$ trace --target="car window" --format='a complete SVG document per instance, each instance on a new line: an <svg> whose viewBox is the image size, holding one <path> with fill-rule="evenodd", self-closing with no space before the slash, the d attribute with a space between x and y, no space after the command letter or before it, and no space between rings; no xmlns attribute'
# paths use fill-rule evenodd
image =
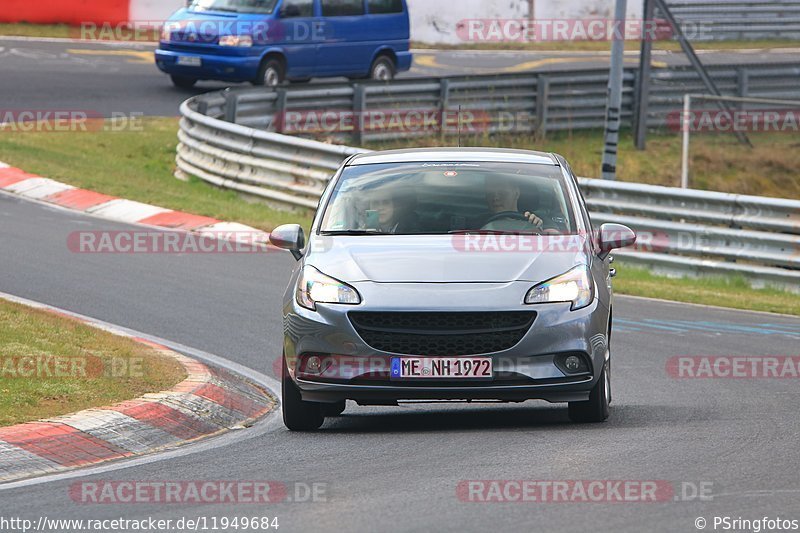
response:
<svg viewBox="0 0 800 533"><path fill-rule="evenodd" d="M463 162L459 163L419 163L367 165L348 167L342 173L327 204L320 227L321 232L368 232L402 234L443 234L475 230L521 232L571 234L577 230L567 188L559 167L536 164ZM535 227L523 216L527 211L542 219L542 227Z"/></svg>
<svg viewBox="0 0 800 533"><path fill-rule="evenodd" d="M364 4L363 0L322 0L322 15L326 17L347 16L355 16L365 14Z"/></svg>
<svg viewBox="0 0 800 533"><path fill-rule="evenodd" d="M403 5L402 0L368 0L368 8L370 14L382 14L403 13Z"/></svg>
<svg viewBox="0 0 800 533"><path fill-rule="evenodd" d="M247 13L270 14L273 12L278 0L193 0L189 5L189 9L195 11L217 11L237 13Z"/></svg>
<svg viewBox="0 0 800 533"><path fill-rule="evenodd" d="M312 17L314 13L314 0L284 0L280 11L282 18L308 17Z"/></svg>

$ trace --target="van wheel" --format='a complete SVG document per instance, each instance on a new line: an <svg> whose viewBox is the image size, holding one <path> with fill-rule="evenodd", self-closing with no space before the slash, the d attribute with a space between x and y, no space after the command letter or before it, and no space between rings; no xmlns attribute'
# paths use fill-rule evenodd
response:
<svg viewBox="0 0 800 533"><path fill-rule="evenodd" d="M391 81L395 78L396 72L396 67L393 60L389 56L381 55L373 63L370 70L369 78L373 80L384 81Z"/></svg>
<svg viewBox="0 0 800 533"><path fill-rule="evenodd" d="M609 416L609 403L611 386L610 381L610 371L606 362L600 376L598 382L591 391L589 400L580 402L569 402L568 411L570 420L577 423L597 423L605 421Z"/></svg>
<svg viewBox="0 0 800 533"><path fill-rule="evenodd" d="M174 86L184 89L188 89L193 88L196 84L198 80L194 78L184 76L174 75L170 76L172 82Z"/></svg>
<svg viewBox="0 0 800 533"><path fill-rule="evenodd" d="M284 356L283 360L282 385L282 408L284 424L290 431L312 431L320 428L324 422L323 405L318 403L303 401L299 389L289 375Z"/></svg>
<svg viewBox="0 0 800 533"><path fill-rule="evenodd" d="M285 68L281 61L275 58L270 58L261 65L257 78L252 83L257 86L276 87L284 83L285 79Z"/></svg>

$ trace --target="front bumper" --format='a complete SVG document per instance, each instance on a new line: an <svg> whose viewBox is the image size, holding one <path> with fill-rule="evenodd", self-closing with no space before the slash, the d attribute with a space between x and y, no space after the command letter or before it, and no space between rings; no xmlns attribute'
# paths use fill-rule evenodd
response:
<svg viewBox="0 0 800 533"><path fill-rule="evenodd" d="M183 51L176 51L157 49L154 54L157 67L162 71L168 74L184 76L202 80L216 80L236 82L249 81L253 80L257 77L260 61L259 56L235 55L216 55L205 53L195 53ZM179 57L192 57L199 58L202 65L198 67L179 65L177 62Z"/></svg>
<svg viewBox="0 0 800 533"><path fill-rule="evenodd" d="M355 285L365 302L391 301L395 304L378 308L364 304L357 306L319 304L317 311L310 311L297 305L293 298L286 302L284 317L284 354L290 375L307 401L328 402L350 399L365 403L385 403L397 400L486 400L519 401L538 399L554 402L586 401L607 359L608 309L597 300L585 309L570 311L570 304L523 305L520 301L531 285L525 281L501 284L435 284L390 284L360 283ZM353 360L384 361L387 369L394 354L377 350L366 344L356 331L346 313L353 311L417 311L438 312L537 311L536 319L521 341L510 349L480 356L494 359L494 379L490 381L455 382L451 381L400 382L391 380L380 372L369 372L377 367L371 362L351 366L349 374L332 379L312 379L305 373L299 376L297 366L301 356L308 354L336 354ZM581 354L588 363L589 372L569 376L556 363L556 355L566 353ZM433 292L444 305L431 308L431 300ZM481 302L515 302L520 304L501 306Z"/></svg>

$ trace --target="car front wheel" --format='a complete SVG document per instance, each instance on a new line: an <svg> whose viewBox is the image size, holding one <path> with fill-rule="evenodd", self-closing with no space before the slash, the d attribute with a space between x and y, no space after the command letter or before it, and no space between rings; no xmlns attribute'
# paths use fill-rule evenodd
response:
<svg viewBox="0 0 800 533"><path fill-rule="evenodd" d="M611 395L610 370L609 368L610 362L607 362L603 369L599 380L590 393L590 397L588 401L574 402L569 402L568 412L570 420L577 423L597 423L605 421L609 416L609 404Z"/></svg>
<svg viewBox="0 0 800 533"><path fill-rule="evenodd" d="M296 431L312 431L320 428L324 421L324 414L322 404L302 400L300 390L291 378L288 371L285 358L283 358L282 387L282 408L284 424L289 430Z"/></svg>

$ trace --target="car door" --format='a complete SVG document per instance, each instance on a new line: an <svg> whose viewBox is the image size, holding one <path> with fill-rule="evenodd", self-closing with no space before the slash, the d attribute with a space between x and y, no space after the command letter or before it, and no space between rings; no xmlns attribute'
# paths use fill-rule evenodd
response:
<svg viewBox="0 0 800 533"><path fill-rule="evenodd" d="M321 13L324 30L324 39L318 50L318 65L321 75L331 76L348 75L366 75L371 65L373 51L368 41L370 29L365 22L365 0L320 0Z"/></svg>
<svg viewBox="0 0 800 533"><path fill-rule="evenodd" d="M288 68L287 76L293 79L311 78L314 74L317 61L317 50L321 40L320 21L316 15L316 8L317 0L283 0L278 12L275 31L271 33L275 44L280 44L285 51Z"/></svg>

